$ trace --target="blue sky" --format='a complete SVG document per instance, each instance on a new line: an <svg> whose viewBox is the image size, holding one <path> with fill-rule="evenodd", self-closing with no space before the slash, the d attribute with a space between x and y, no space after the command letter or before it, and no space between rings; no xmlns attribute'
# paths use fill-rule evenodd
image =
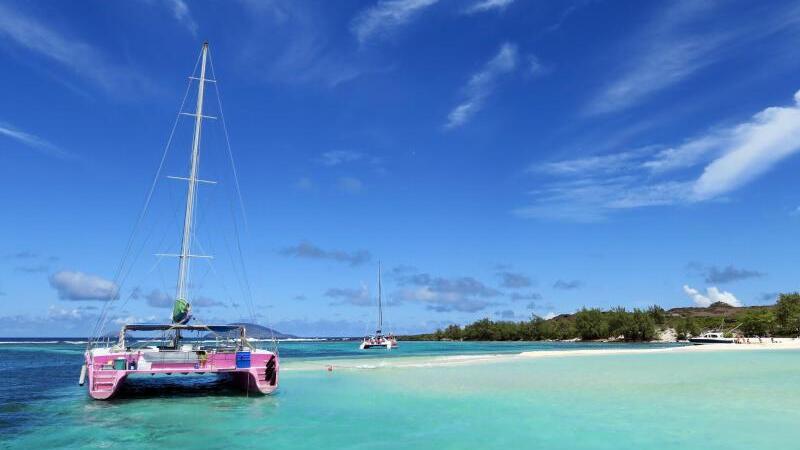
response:
<svg viewBox="0 0 800 450"><path fill-rule="evenodd" d="M449 322L466 323L482 317L517 320L573 311L583 306L684 306L720 300L748 306L773 302L776 293L797 290L795 238L800 222L800 197L794 188L800 147L800 61L795 50L800 40L800 4L788 2L643 2L629 1L409 0L342 2L140 0L125 2L0 2L0 59L3 93L0 105L0 175L3 179L0 254L0 336L87 335L108 299L118 295L109 312L110 327L127 320L167 320L178 263L152 254L177 252L184 185L163 176L185 176L191 138L191 120L181 118L123 278L114 275L163 151L203 41L209 40L245 207L241 214L220 120L205 123L201 175L221 183L200 188L198 240L214 261L194 261L191 297L198 320L216 322L247 318L251 298L258 322L300 335L360 335L373 328L376 264L383 261L387 328L402 333L432 330ZM239 268L235 232L239 231L247 274ZM210 115L220 113L213 88L206 104ZM194 109L191 92L184 111Z"/></svg>

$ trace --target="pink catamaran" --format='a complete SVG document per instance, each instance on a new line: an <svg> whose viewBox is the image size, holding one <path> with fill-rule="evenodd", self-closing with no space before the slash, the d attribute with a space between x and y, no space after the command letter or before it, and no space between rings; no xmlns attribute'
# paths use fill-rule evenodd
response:
<svg viewBox="0 0 800 450"><path fill-rule="evenodd" d="M188 115L194 116L194 133L192 142L190 171L187 178L179 178L188 182L188 186L180 254L176 255L179 259L177 291L170 324L126 324L122 328L115 343L102 344L95 340L90 340L79 380L80 385L88 384L89 395L95 399L110 399L126 380L135 376L164 375L214 374L223 376L249 392L264 394L270 394L278 388L279 357L276 350L258 349L247 337L245 325L210 325L188 324L191 318L191 307L187 297L189 262L195 256L191 251L192 231L197 184L204 181L199 178L199 155L203 115L203 101L206 82L217 82L206 78L206 65L209 55L208 43L203 43L199 77L190 77L198 83L196 111ZM133 339L130 335L135 332L146 334L145 338ZM203 335L193 339L187 336L193 333Z"/></svg>

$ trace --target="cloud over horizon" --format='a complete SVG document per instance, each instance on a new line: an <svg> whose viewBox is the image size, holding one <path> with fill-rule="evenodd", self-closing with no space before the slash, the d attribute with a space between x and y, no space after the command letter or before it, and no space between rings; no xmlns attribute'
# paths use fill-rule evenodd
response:
<svg viewBox="0 0 800 450"><path fill-rule="evenodd" d="M489 306L497 304L497 302L490 300L501 295L501 292L488 286L472 277L457 277L449 278L432 276L426 273L415 272L397 277L397 283L400 288L398 292L394 297L398 302L418 302L425 305L426 309L438 312L476 312L484 309Z"/></svg>
<svg viewBox="0 0 800 450"><path fill-rule="evenodd" d="M60 299L72 301L92 300L99 301L107 301L118 298L118 287L111 281L96 275L92 275L76 271L59 271L49 277L50 286L56 290Z"/></svg>
<svg viewBox="0 0 800 450"><path fill-rule="evenodd" d="M731 292L721 291L716 287L707 287L705 296L697 290L685 284L683 288L684 293L698 306L705 307L717 302L722 302L737 307L744 306Z"/></svg>
<svg viewBox="0 0 800 450"><path fill-rule="evenodd" d="M327 260L345 263L351 266L357 266L369 262L372 258L371 254L365 250L360 250L349 252L341 250L325 250L307 241L303 241L297 245L286 247L280 250L278 253L284 256L309 259Z"/></svg>

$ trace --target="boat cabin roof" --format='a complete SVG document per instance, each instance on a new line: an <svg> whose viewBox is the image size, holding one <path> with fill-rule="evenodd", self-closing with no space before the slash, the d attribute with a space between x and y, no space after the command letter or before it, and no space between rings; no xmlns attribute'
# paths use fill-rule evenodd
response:
<svg viewBox="0 0 800 450"><path fill-rule="evenodd" d="M189 325L167 324L127 324L122 329L126 331L158 331L175 330L198 331L208 331L220 333L239 330L243 330L245 327L241 325Z"/></svg>

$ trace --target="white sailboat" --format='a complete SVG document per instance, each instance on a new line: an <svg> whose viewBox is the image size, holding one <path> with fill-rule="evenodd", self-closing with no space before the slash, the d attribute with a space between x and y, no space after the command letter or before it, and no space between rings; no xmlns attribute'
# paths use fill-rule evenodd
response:
<svg viewBox="0 0 800 450"><path fill-rule="evenodd" d="M381 265L379 260L378 265L378 294L377 298L378 308L378 314L377 329L374 335L365 337L359 347L361 350L377 348L384 348L388 350L399 347L397 341L393 334L383 335L382 328L383 315L382 312L382 296L381 273Z"/></svg>

